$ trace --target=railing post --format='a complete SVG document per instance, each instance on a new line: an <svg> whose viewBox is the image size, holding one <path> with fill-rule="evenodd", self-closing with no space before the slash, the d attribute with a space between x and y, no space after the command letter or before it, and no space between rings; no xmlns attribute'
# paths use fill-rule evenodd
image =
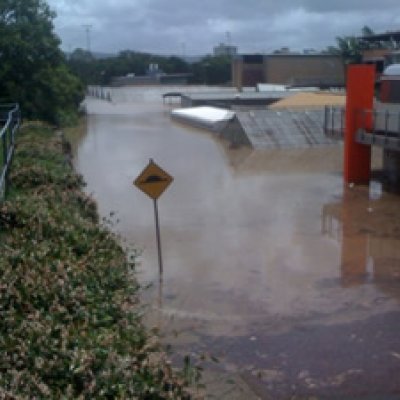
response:
<svg viewBox="0 0 400 400"><path fill-rule="evenodd" d="M400 133L400 111L398 114L398 133L397 131L399 137Z"/></svg>
<svg viewBox="0 0 400 400"><path fill-rule="evenodd" d="M389 115L390 115L388 110L386 110L385 115L385 138L387 138L388 132L389 119Z"/></svg>
<svg viewBox="0 0 400 400"><path fill-rule="evenodd" d="M340 109L340 135L343 139L344 135L344 109Z"/></svg>
<svg viewBox="0 0 400 400"><path fill-rule="evenodd" d="M7 163L7 128L6 130L3 134L2 140L3 154L3 167L6 167Z"/></svg>
<svg viewBox="0 0 400 400"><path fill-rule="evenodd" d="M7 116L5 123L1 131L1 135L0 142L2 147L1 154L3 158L1 168L0 195L1 193L0 201L2 201L6 195L9 188L9 172L10 166L12 159L15 142L15 133L18 128L20 121L20 112L18 103L13 105L8 105L4 106L9 109L5 113Z"/></svg>
<svg viewBox="0 0 400 400"><path fill-rule="evenodd" d="M368 121L368 120L370 121L372 117L372 113L371 110L367 110L363 109L362 112L363 117L362 122L362 129L363 131L362 134L364 138L366 133L367 133ZM374 138L374 134L372 131L372 135Z"/></svg>
<svg viewBox="0 0 400 400"><path fill-rule="evenodd" d="M372 132L374 133L376 130L376 122L377 112L374 108L372 115Z"/></svg>

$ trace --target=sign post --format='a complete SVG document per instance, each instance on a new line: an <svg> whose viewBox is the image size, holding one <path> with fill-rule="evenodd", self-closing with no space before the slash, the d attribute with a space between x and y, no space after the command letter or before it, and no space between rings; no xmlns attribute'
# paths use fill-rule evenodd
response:
<svg viewBox="0 0 400 400"><path fill-rule="evenodd" d="M162 280L163 272L162 249L161 244L160 229L159 224L158 207L157 200L155 199L153 200L154 206L155 224L158 254L159 270L160 277Z"/></svg>
<svg viewBox="0 0 400 400"><path fill-rule="evenodd" d="M160 280L162 280L163 274L163 266L162 255L161 240L159 220L157 200L161 195L173 181L173 178L150 158L149 163L139 175L133 183L138 188L152 199L153 199L155 220L156 236L157 242L158 256Z"/></svg>

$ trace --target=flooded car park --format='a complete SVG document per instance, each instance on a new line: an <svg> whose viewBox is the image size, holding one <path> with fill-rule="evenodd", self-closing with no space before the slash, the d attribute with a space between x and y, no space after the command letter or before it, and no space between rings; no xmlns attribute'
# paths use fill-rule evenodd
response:
<svg viewBox="0 0 400 400"><path fill-rule="evenodd" d="M87 182L87 190L97 202L101 216L114 220L113 228L125 242L139 250L138 278L143 285L153 284L142 296L152 305L148 323L159 327L166 343L171 343L178 353L191 355L194 360L207 352L220 362L212 367L240 375L259 398L290 399L317 398L376 399L399 398L400 394L400 246L400 196L384 192L380 183L374 180L369 186L342 186L342 145L308 149L272 150L253 150L245 147L233 148L210 133L173 122L169 116L171 106L162 104L162 89L122 88L113 102L86 98L87 126L71 139L74 153L74 165ZM159 200L159 206L164 264L163 285L159 287L153 208L151 200L133 186L133 182L151 158L174 177L174 181Z"/></svg>

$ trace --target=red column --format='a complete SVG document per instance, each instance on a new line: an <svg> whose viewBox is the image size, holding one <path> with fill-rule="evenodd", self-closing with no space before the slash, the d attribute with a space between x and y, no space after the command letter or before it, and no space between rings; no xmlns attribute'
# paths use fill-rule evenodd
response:
<svg viewBox="0 0 400 400"><path fill-rule="evenodd" d="M371 166L371 147L369 146L356 143L355 139L356 133L359 128L364 126L371 127L372 123L372 113L367 113L365 120L360 110L373 110L373 105L375 74L375 69L373 65L349 65L347 72L347 87L346 110L346 124L344 142L344 179L346 183L364 184L369 182Z"/></svg>

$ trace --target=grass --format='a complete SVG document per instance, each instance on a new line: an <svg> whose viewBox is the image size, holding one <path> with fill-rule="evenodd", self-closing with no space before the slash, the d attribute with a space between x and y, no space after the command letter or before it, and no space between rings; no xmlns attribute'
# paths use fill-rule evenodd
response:
<svg viewBox="0 0 400 400"><path fill-rule="evenodd" d="M139 286L134 279L135 258L128 259L116 239L106 228L99 225L96 204L81 191L84 180L71 169L63 153L64 141L51 129L40 124L23 127L18 135L17 149L10 176L12 184L7 201L0 205L0 398L18 399L39 398L87 399L92 398L182 399L190 397L187 387L190 368L181 373L174 371L171 367L153 334L145 329L142 322L142 309L138 300Z"/></svg>

